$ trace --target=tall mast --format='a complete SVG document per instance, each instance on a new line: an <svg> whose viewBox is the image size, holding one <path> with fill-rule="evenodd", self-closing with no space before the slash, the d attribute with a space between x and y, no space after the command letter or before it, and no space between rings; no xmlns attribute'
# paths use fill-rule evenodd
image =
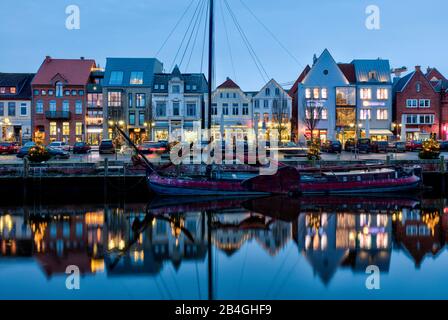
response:
<svg viewBox="0 0 448 320"><path fill-rule="evenodd" d="M214 0L210 0L209 23L209 42L208 49L209 47L208 57L208 98L207 117L206 121L207 125L206 129L208 129L210 135L211 125L211 118L212 96L213 84L214 50ZM205 128L205 115L203 115L204 125Z"/></svg>

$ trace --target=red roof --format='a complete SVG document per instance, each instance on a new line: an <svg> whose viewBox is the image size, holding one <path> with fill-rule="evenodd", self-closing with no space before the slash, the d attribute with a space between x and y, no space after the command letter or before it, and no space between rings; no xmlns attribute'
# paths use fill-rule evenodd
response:
<svg viewBox="0 0 448 320"><path fill-rule="evenodd" d="M311 69L309 65L307 65L299 76L298 78L293 85L289 91L291 96L295 96L293 95L297 92L299 83L301 83L304 79L305 77Z"/></svg>
<svg viewBox="0 0 448 320"><path fill-rule="evenodd" d="M354 64L344 63L339 63L338 65L340 69L343 73L347 79L350 83L356 83L356 76Z"/></svg>
<svg viewBox="0 0 448 320"><path fill-rule="evenodd" d="M229 78L227 78L227 80L223 83L216 88L218 89L240 89L240 88L234 81Z"/></svg>
<svg viewBox="0 0 448 320"><path fill-rule="evenodd" d="M42 64L33 80L32 85L52 85L56 80L60 80L69 85L86 85L90 76L91 71L96 65L94 60L82 59L52 59L51 57L47 57Z"/></svg>

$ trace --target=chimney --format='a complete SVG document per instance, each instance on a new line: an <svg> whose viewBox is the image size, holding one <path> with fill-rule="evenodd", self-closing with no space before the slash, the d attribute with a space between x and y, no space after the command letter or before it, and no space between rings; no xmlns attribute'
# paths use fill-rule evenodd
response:
<svg viewBox="0 0 448 320"><path fill-rule="evenodd" d="M313 67L317 61L317 56L315 53L313 56Z"/></svg>
<svg viewBox="0 0 448 320"><path fill-rule="evenodd" d="M51 60L51 56L47 55L45 58L45 62L50 62Z"/></svg>
<svg viewBox="0 0 448 320"><path fill-rule="evenodd" d="M85 57L81 56L80 58L81 60L85 60Z"/></svg>
<svg viewBox="0 0 448 320"><path fill-rule="evenodd" d="M421 72L421 66L417 65L416 67L415 65L415 71L417 72Z"/></svg>

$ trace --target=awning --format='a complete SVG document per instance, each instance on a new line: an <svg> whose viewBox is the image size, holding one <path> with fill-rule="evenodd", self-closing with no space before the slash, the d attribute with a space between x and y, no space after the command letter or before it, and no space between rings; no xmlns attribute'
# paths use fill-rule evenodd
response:
<svg viewBox="0 0 448 320"><path fill-rule="evenodd" d="M369 132L370 135L380 135L391 136L395 135L389 130L385 129L370 129Z"/></svg>

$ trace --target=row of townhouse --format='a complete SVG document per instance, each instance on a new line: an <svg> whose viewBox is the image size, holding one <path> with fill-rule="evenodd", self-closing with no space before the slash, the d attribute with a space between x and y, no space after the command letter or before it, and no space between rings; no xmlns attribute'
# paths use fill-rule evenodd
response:
<svg viewBox="0 0 448 320"><path fill-rule="evenodd" d="M391 69L389 61L384 59L358 59L348 63L337 63L326 48L319 57L314 56L312 66L306 66L289 92L293 99L292 136L295 141L303 142L313 136L322 140L338 140L343 143L351 138L369 138L373 140L426 140L434 133L438 139L448 140L448 80L435 68L428 68L426 74L417 65L414 71L402 77L401 73L406 71L406 68Z"/></svg>
<svg viewBox="0 0 448 320"><path fill-rule="evenodd" d="M313 135L323 140L339 140L344 143L348 138L367 137L376 140L424 140L433 132L439 139L448 140L448 81L436 68L428 68L425 73L417 66L414 71L402 77L398 71L393 79L389 61L384 59L354 60L349 63L337 63L327 49L318 57L314 56L312 65L305 68L291 89L287 91L273 79L258 91L252 92L243 91L235 82L228 78L213 92L211 109L212 133L216 137L232 135L239 139L253 140L257 134L269 136L273 129L279 130L282 141L305 141ZM197 127L201 127L201 119L208 117L207 81L203 73L182 73L177 66L170 72L166 73L161 62L153 58L107 58L105 69L101 69L93 59L55 59L47 56L36 74L0 73L0 141L14 141L25 142L31 139L45 143L56 140L66 141L71 144L81 140L96 145L104 138L113 138L113 125L119 125L128 133L132 140L138 143L146 140L166 140L175 135L186 140L193 141L197 139ZM317 106L320 111L314 124L310 127L311 110Z"/></svg>

